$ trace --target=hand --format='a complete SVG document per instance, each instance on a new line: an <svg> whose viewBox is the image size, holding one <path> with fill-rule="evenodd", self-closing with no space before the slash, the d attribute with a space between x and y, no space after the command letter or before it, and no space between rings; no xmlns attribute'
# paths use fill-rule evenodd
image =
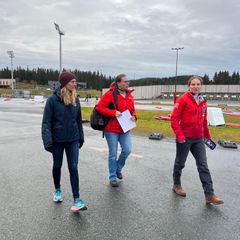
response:
<svg viewBox="0 0 240 240"><path fill-rule="evenodd" d="M81 149L84 143L84 141L80 141L82 142L79 142L79 149Z"/></svg>
<svg viewBox="0 0 240 240"><path fill-rule="evenodd" d="M183 135L179 135L181 136L176 136L176 141L177 143L181 143L182 144L186 142L186 137Z"/></svg>
<svg viewBox="0 0 240 240"><path fill-rule="evenodd" d="M122 115L122 113L116 110L115 116L118 117Z"/></svg>
<svg viewBox="0 0 240 240"><path fill-rule="evenodd" d="M45 146L45 150L52 153L53 151L53 145L50 145L46 147Z"/></svg>
<svg viewBox="0 0 240 240"><path fill-rule="evenodd" d="M131 116L130 120L134 122L136 121L136 120L135 116Z"/></svg>

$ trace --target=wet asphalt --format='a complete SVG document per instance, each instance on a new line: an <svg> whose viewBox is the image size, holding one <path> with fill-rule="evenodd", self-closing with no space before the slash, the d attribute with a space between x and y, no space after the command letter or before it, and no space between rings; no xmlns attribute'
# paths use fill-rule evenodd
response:
<svg viewBox="0 0 240 240"><path fill-rule="evenodd" d="M66 161L64 157L61 181L64 201L59 205L52 202L53 185L51 173L52 159L50 154L43 149L41 138L41 123L43 107L41 104L18 103L14 104L6 103L0 103L0 229L0 240L21 239L92 239L115 239L119 240L132 239L137 240L146 239L159 240L163 239L206 240L240 240L240 210L239 206L240 176L240 150L224 149L219 146L213 151L207 149L209 167L213 178L215 193L225 200L225 205L218 206L206 205L203 192L193 156L189 156L182 177L182 184L187 193L187 198L177 197L171 190L172 184L172 171L175 154L175 144L173 139L165 139L158 141L138 136L132 136L133 148L132 155L128 158L126 166L123 172L124 178L120 183L118 188L109 187L107 172L107 145L100 132L95 131L84 125L85 143L80 152L79 165L81 195L89 209L74 215L70 210L72 200L70 184Z"/></svg>

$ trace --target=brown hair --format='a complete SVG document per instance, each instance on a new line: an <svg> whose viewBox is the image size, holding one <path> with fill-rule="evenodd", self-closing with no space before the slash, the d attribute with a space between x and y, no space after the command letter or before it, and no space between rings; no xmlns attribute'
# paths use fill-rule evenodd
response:
<svg viewBox="0 0 240 240"><path fill-rule="evenodd" d="M201 80L200 81L202 86L203 84L203 80L200 76L194 75L193 76L189 78L188 82L188 86L190 86L192 80L195 79Z"/></svg>
<svg viewBox="0 0 240 240"><path fill-rule="evenodd" d="M125 74L119 74L115 79L115 84L117 85L118 82L121 82L122 78L128 76Z"/></svg>
<svg viewBox="0 0 240 240"><path fill-rule="evenodd" d="M115 87L116 84L115 81L111 83L110 86L111 87Z"/></svg>

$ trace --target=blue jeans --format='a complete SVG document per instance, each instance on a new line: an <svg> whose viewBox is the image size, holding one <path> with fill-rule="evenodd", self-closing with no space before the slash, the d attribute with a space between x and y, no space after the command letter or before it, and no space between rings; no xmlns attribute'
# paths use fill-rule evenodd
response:
<svg viewBox="0 0 240 240"><path fill-rule="evenodd" d="M185 162L190 151L191 152L196 161L197 168L199 173L199 175L205 195L213 195L214 193L213 184L210 172L208 168L207 159L204 141L202 138L194 140L192 139L186 139L186 143L176 143L176 155L173 173L173 177L174 185L181 185L181 179L182 170L185 166Z"/></svg>
<svg viewBox="0 0 240 240"><path fill-rule="evenodd" d="M116 174L117 172L121 172L125 164L125 162L128 156L131 152L132 145L131 142L131 137L130 132L124 133L117 133L106 131L104 131L104 132L107 142L109 150L108 163L109 173L109 177L110 181L115 180L116 180L117 176ZM118 158L117 159L118 143L119 141L121 148L121 152Z"/></svg>
<svg viewBox="0 0 240 240"><path fill-rule="evenodd" d="M64 150L65 148L66 155L67 157L68 167L70 175L70 179L72 190L73 196L74 198L79 197L79 186L78 165L79 147L78 140L73 142L54 143L53 148L52 154L53 156L53 166L52 171L55 188L60 188L61 170L63 160L63 156Z"/></svg>

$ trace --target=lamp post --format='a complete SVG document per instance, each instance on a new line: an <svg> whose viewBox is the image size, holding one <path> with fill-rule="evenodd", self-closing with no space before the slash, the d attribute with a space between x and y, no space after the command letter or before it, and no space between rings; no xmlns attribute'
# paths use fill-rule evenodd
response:
<svg viewBox="0 0 240 240"><path fill-rule="evenodd" d="M59 61L59 65L60 63L59 69L59 73L63 72L62 71L62 47L61 38L65 33L61 30L60 29L59 25L55 23L54 22L55 28L58 32L60 39L60 43L59 48L60 48L59 52L60 50Z"/></svg>
<svg viewBox="0 0 240 240"><path fill-rule="evenodd" d="M175 89L173 95L174 99L174 103L175 103L177 98L176 94L176 90L177 76L177 72L178 58L178 51L184 49L184 47L179 47L175 48L172 48L170 49L176 51L176 66L175 81Z"/></svg>
<svg viewBox="0 0 240 240"><path fill-rule="evenodd" d="M13 77L13 63L14 53L11 49L10 51L7 51L7 53L9 56L11 60L11 78L12 82L11 86L12 90L14 90Z"/></svg>

